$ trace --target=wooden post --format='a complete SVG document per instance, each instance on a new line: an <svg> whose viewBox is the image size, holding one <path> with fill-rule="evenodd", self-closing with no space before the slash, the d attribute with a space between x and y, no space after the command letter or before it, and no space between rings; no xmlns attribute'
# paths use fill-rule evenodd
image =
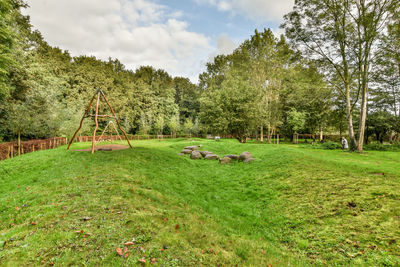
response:
<svg viewBox="0 0 400 267"><path fill-rule="evenodd" d="M14 144L12 144L11 149L11 158L13 158L14 154Z"/></svg>
<svg viewBox="0 0 400 267"><path fill-rule="evenodd" d="M96 123L95 130L93 132L92 143L92 147L91 151L92 155L94 153L95 141L96 132L98 128L98 113L100 97L100 92L102 91L98 90L97 95L96 111L95 116L95 125Z"/></svg>
<svg viewBox="0 0 400 267"><path fill-rule="evenodd" d="M8 146L8 150L7 159L9 159L10 158L11 148L12 147Z"/></svg>
<svg viewBox="0 0 400 267"><path fill-rule="evenodd" d="M95 97L95 94L94 94L84 114L80 122L80 126L78 128L75 132L68 145L67 149L68 151L76 135L82 127L83 121L86 115L89 111Z"/></svg>
<svg viewBox="0 0 400 267"><path fill-rule="evenodd" d="M113 130L110 126L110 142L114 141L112 140L113 138L112 132Z"/></svg>
<svg viewBox="0 0 400 267"><path fill-rule="evenodd" d="M122 143L123 143L123 141L119 134L117 129L115 125L113 124L115 130L118 136Z"/></svg>
<svg viewBox="0 0 400 267"><path fill-rule="evenodd" d="M128 138L127 137L126 133L122 128L120 124L119 120L110 104L109 103L107 99L102 91L100 91L103 97L113 114L113 115L115 118L117 122L119 128L123 133L131 149L132 147Z"/></svg>
<svg viewBox="0 0 400 267"><path fill-rule="evenodd" d="M279 134L277 134L277 145L279 145Z"/></svg>
<svg viewBox="0 0 400 267"><path fill-rule="evenodd" d="M110 121L104 129L101 135L98 140L98 142L101 142L102 139L104 134L108 127L110 123Z"/></svg>
<svg viewBox="0 0 400 267"><path fill-rule="evenodd" d="M24 154L24 148L22 144L21 147L21 154Z"/></svg>
<svg viewBox="0 0 400 267"><path fill-rule="evenodd" d="M33 144L32 147L32 152L35 152L35 148Z"/></svg>

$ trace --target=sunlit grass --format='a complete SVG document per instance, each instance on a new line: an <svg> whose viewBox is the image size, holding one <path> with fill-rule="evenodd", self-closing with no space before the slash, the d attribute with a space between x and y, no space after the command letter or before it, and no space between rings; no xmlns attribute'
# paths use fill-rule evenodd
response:
<svg viewBox="0 0 400 267"><path fill-rule="evenodd" d="M0 163L0 264L11 265L53 264L62 266L70 264L109 265L134 264L145 258L147 265L154 258L157 264L170 266L201 265L287 265L331 264L344 265L400 265L400 178L399 154L395 152L369 152L364 154L319 150L297 145L240 144L234 140L178 140L160 140L132 141L134 149L97 153L65 151L65 147L53 150L35 152ZM221 155L249 151L258 159L250 164L236 163L221 166L217 161L194 160L176 155L185 145L203 144L203 148ZM130 254L126 259L117 255L116 248L135 238L135 243L127 249ZM87 148L91 143L73 144L72 149Z"/></svg>

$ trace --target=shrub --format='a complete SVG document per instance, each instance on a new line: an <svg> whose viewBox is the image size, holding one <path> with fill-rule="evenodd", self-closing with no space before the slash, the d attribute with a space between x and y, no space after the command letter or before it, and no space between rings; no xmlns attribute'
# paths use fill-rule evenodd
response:
<svg viewBox="0 0 400 267"><path fill-rule="evenodd" d="M390 150L390 145L387 145L379 143L371 143L369 144L364 146L364 150L368 150L385 151Z"/></svg>
<svg viewBox="0 0 400 267"><path fill-rule="evenodd" d="M329 142L331 141L323 143L320 145L322 149L333 150L337 149L341 149L342 148L341 145L336 142Z"/></svg>
<svg viewBox="0 0 400 267"><path fill-rule="evenodd" d="M367 150L384 151L400 151L400 143L396 142L398 143L390 144L372 143L369 144L364 146L364 149Z"/></svg>

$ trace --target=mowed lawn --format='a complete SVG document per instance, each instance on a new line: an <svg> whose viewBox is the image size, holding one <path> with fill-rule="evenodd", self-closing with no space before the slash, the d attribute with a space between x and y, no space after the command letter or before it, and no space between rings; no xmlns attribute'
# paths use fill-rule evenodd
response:
<svg viewBox="0 0 400 267"><path fill-rule="evenodd" d="M133 141L134 149L109 152L97 152L93 155L87 152L66 151L64 147L53 150L35 152L0 162L0 265L8 266L23 265L53 265L58 266L75 265L125 265L196 266L200 265L279 266L337 265L400 266L400 152L369 152L362 154L314 149L298 145L241 144L234 140L176 140ZM195 160L177 155L184 146L202 144L204 149L221 155L249 151L258 159L250 164L236 163L221 166L217 161ZM72 149L89 147L89 143L73 144ZM116 248L121 248L124 257L117 254Z"/></svg>

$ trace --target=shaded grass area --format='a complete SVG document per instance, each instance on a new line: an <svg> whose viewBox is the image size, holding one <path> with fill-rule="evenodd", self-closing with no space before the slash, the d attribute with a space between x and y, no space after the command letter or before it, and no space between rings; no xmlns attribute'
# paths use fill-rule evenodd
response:
<svg viewBox="0 0 400 267"><path fill-rule="evenodd" d="M134 150L89 153L65 151L65 147L49 151L41 151L0 162L0 264L9 265L21 264L90 265L138 265L140 260L166 266L207 265L294 265L303 266L312 264L361 265L400 265L400 158L397 152L371 152L364 154L354 154L338 151L317 150L294 145L239 144L234 140L211 141L178 139L161 141L133 141ZM258 160L250 164L236 163L220 166L217 161L194 160L176 155L185 145L203 144L204 149L220 154L251 152ZM134 245L128 247L128 258L118 257L115 250L134 238ZM84 148L90 144L74 144L73 149Z"/></svg>

